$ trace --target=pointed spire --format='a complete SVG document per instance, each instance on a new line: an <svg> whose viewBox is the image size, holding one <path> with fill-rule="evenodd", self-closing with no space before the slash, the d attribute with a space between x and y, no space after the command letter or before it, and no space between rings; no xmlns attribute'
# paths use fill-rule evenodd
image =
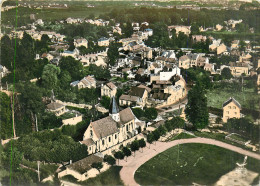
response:
<svg viewBox="0 0 260 186"><path fill-rule="evenodd" d="M119 109L117 104L116 101L115 97L113 96L110 104L109 111L110 114L115 114L119 113Z"/></svg>

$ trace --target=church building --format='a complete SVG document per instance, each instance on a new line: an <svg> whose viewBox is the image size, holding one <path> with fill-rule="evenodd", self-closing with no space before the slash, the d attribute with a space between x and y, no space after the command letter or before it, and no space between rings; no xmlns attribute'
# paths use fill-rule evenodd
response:
<svg viewBox="0 0 260 186"><path fill-rule="evenodd" d="M121 111L120 112L116 102L115 97L113 97L110 105L109 112L109 116L96 121L90 123L87 129L84 134L82 144L88 145L88 153L91 154L104 151L113 146L119 144L124 141L136 135L137 133L136 118L131 109L127 108Z"/></svg>

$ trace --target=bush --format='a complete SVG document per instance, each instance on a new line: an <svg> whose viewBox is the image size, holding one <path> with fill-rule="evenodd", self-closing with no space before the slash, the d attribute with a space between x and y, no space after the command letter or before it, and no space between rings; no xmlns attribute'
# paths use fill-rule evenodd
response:
<svg viewBox="0 0 260 186"><path fill-rule="evenodd" d="M115 151L114 157L119 160L118 161L118 163L120 158L121 160L124 159L124 153L121 151L117 151L116 153Z"/></svg>
<svg viewBox="0 0 260 186"><path fill-rule="evenodd" d="M139 145L139 141L135 140L131 143L130 147L131 149L131 151L135 153L135 151L139 150L140 146Z"/></svg>
<svg viewBox="0 0 260 186"><path fill-rule="evenodd" d="M100 169L104 168L103 167L103 166L102 162L95 162L93 163L92 163L91 167L94 168L96 168L100 173Z"/></svg>
<svg viewBox="0 0 260 186"><path fill-rule="evenodd" d="M157 110L154 108L148 108L146 109L145 110L144 115L147 119L152 120L156 119L158 114Z"/></svg>
<svg viewBox="0 0 260 186"><path fill-rule="evenodd" d="M102 96L101 102L100 102L103 107L107 109L109 109L111 99L110 101L110 98L107 96Z"/></svg>
<svg viewBox="0 0 260 186"><path fill-rule="evenodd" d="M139 141L139 145L142 149L143 148L146 146L146 143L144 139L140 139Z"/></svg>
<svg viewBox="0 0 260 186"><path fill-rule="evenodd" d="M104 162L106 162L110 165L114 165L116 162L115 158L114 158L110 155L105 155L104 158Z"/></svg>

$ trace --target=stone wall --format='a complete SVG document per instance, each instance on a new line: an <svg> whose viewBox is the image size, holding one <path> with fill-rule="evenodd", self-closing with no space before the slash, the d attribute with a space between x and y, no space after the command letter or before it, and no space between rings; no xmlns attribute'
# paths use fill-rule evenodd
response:
<svg viewBox="0 0 260 186"><path fill-rule="evenodd" d="M75 107L79 108L83 108L88 107L86 108L90 109L93 107L91 105L83 104L78 104L69 102L65 102L58 100L56 100L56 102L64 105L67 106Z"/></svg>

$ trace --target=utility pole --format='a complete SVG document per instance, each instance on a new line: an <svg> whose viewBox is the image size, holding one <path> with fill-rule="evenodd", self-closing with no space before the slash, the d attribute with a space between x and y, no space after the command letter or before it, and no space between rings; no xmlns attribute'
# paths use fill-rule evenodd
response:
<svg viewBox="0 0 260 186"><path fill-rule="evenodd" d="M36 131L38 132L38 126L37 119L37 115L35 114L36 127Z"/></svg>
<svg viewBox="0 0 260 186"><path fill-rule="evenodd" d="M37 171L38 175L38 180L40 183L40 161L37 161L38 169Z"/></svg>

